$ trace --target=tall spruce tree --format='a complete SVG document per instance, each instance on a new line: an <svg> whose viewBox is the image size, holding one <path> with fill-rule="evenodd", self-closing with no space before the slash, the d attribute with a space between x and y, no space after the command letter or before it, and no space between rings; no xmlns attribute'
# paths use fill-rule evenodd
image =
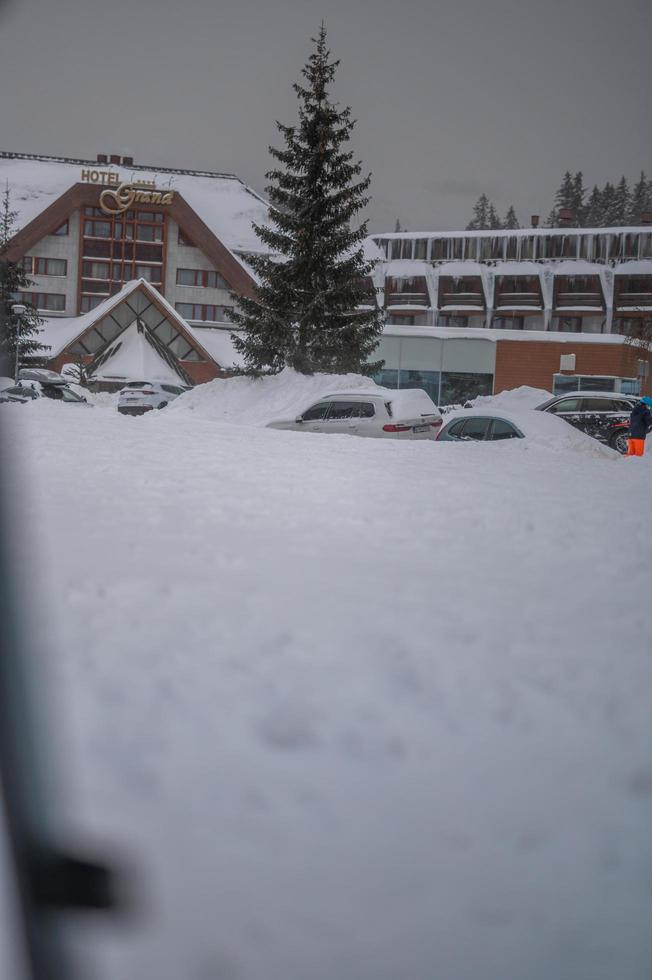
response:
<svg viewBox="0 0 652 980"><path fill-rule="evenodd" d="M473 211L473 218L467 226L467 230L480 230L489 228L489 210L492 206L487 197L483 192L474 206Z"/></svg>
<svg viewBox="0 0 652 980"><path fill-rule="evenodd" d="M559 211L562 209L569 209L573 210L575 197L575 185L573 176L570 171L566 171L559 187L555 195L555 204L548 217L547 223L550 227L554 227L558 226L559 220Z"/></svg>
<svg viewBox="0 0 652 980"><path fill-rule="evenodd" d="M631 225L640 225L642 214L652 209L652 197L650 183L642 170L638 181L634 186L630 199L630 203L628 223Z"/></svg>
<svg viewBox="0 0 652 980"><path fill-rule="evenodd" d="M270 212L270 227L253 225L258 237L269 249L273 256L248 255L248 259L260 279L255 298L238 297L240 311L230 315L242 332L233 335L234 345L244 359L247 373L277 372L287 365L306 375L316 371L373 374L383 362L369 363L382 331L382 313L375 304L370 307L366 280L374 266L364 258L362 243L367 233L365 221L354 230L350 223L367 204L370 175L358 180L362 167L345 148L354 126L350 108L338 109L328 95L339 61L331 61L323 23L317 38L312 40L316 47L302 71L307 83L293 86L299 100L299 123L293 127L276 123L286 146L281 150L270 147L270 153L282 166L267 173L267 192L274 207Z"/></svg>
<svg viewBox="0 0 652 980"><path fill-rule="evenodd" d="M6 185L0 207L0 362L4 362L3 370L6 371L15 364L17 344L19 342L20 361L29 360L50 348L37 340L43 321L34 306L19 298L22 292L29 289L32 283L25 272L22 261L12 262L7 259L6 252L9 245L16 232L16 221L17 213L11 209L10 192ZM26 306L26 312L19 317L12 311L12 306L19 302Z"/></svg>
<svg viewBox="0 0 652 980"><path fill-rule="evenodd" d="M602 216L602 223L605 227L619 225L619 210L616 189L612 183L607 182L601 192Z"/></svg>
<svg viewBox="0 0 652 980"><path fill-rule="evenodd" d="M614 208L614 215L615 223L619 225L626 225L629 217L631 197L628 183L624 175L622 176L615 189Z"/></svg>
<svg viewBox="0 0 652 980"><path fill-rule="evenodd" d="M602 194L597 185L594 185L586 205L584 220L585 227L592 227L590 228L600 227L604 224L603 217Z"/></svg>
<svg viewBox="0 0 652 980"><path fill-rule="evenodd" d="M510 205L503 221L503 228L508 229L516 229L521 228L515 211L513 205Z"/></svg>
<svg viewBox="0 0 652 980"><path fill-rule="evenodd" d="M583 182L583 175L582 171L577 171L573 178L572 207L576 225L581 227L585 224L586 210L585 200L587 192Z"/></svg>
<svg viewBox="0 0 652 980"><path fill-rule="evenodd" d="M492 202L490 203L487 216L488 224L488 228L492 230L500 230L503 226L495 207Z"/></svg>

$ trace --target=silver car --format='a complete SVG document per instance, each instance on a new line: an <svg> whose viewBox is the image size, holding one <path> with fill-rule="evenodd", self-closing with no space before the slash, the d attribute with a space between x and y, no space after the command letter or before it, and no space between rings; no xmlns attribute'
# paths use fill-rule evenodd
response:
<svg viewBox="0 0 652 980"><path fill-rule="evenodd" d="M268 428L315 432L348 434L371 437L401 439L426 439L435 440L442 424L442 414L423 389L404 389L398 390L380 389L376 392L372 390L341 391L325 395L292 419L269 422Z"/></svg>

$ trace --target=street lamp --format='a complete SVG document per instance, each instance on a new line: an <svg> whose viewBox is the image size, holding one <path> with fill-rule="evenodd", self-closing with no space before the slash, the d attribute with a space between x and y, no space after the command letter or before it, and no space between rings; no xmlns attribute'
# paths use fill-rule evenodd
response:
<svg viewBox="0 0 652 980"><path fill-rule="evenodd" d="M19 365L20 337L22 322L22 318L28 308L23 304L17 303L12 305L12 312L17 318L18 324L16 336L16 345L15 372L14 382L18 383Z"/></svg>

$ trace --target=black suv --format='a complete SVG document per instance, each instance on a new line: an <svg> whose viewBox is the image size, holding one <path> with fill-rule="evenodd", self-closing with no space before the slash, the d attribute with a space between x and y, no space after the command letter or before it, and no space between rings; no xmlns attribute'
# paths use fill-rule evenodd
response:
<svg viewBox="0 0 652 980"><path fill-rule="evenodd" d="M632 409L640 399L635 396L604 392L581 391L557 396L537 406L537 410L549 412L557 415L584 432L623 454L627 451L627 439L629 435L629 419Z"/></svg>

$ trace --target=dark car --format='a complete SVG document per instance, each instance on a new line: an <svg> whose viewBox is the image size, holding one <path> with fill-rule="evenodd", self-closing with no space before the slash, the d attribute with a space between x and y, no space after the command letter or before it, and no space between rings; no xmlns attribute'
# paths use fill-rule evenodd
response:
<svg viewBox="0 0 652 980"><path fill-rule="evenodd" d="M497 441L516 438L523 438L524 434L518 426L510 419L495 415L481 414L469 414L456 413L454 418L447 423L440 431L437 440L442 442L449 441Z"/></svg>
<svg viewBox="0 0 652 980"><path fill-rule="evenodd" d="M43 397L68 403L91 407L85 398L79 395L65 384L44 383L35 381L21 381L17 385L0 390L0 403L26 403Z"/></svg>
<svg viewBox="0 0 652 980"><path fill-rule="evenodd" d="M587 391L561 395L551 399L538 406L536 410L554 414L591 436L623 454L627 452L628 427L631 411L640 398L634 396L605 392L591 392Z"/></svg>

